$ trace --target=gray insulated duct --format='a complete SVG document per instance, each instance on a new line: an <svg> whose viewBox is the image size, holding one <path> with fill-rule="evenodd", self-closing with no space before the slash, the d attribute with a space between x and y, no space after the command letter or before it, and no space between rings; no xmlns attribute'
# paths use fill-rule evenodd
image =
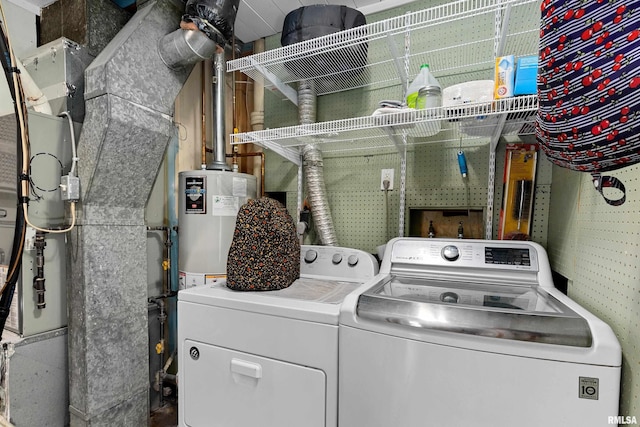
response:
<svg viewBox="0 0 640 427"><path fill-rule="evenodd" d="M304 175L310 204L315 226L322 244L330 246L337 246L337 241L327 197L324 178L323 163L322 153L318 148L316 144L308 144L302 148L303 165ZM300 124L306 124L315 123L316 119L316 108L317 98L313 81L300 81L298 88L298 98L299 118Z"/></svg>

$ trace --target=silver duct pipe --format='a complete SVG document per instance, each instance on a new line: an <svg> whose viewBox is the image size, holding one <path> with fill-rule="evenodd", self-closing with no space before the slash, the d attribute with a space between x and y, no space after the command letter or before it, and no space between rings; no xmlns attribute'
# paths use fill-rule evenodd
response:
<svg viewBox="0 0 640 427"><path fill-rule="evenodd" d="M180 69L204 60L211 58L216 51L216 43L208 38L205 34L198 30L192 30L178 29L163 37L160 41L158 47L158 52L165 65L171 69Z"/></svg>
<svg viewBox="0 0 640 427"><path fill-rule="evenodd" d="M304 173L311 210L316 228L322 244L329 246L337 246L337 240L329 207L326 192L323 169L323 161L322 154L316 144L309 144L303 147L302 152ZM298 88L298 98L299 118L301 125L315 123L316 119L316 112L317 98L315 88L313 81L300 81Z"/></svg>
<svg viewBox="0 0 640 427"><path fill-rule="evenodd" d="M215 77L215 85L214 104L213 108L215 117L215 138L214 145L213 162L207 166L207 170L213 170L230 171L231 169L226 162L225 125L224 109L225 103L225 56L224 49L221 48L217 50L214 59Z"/></svg>

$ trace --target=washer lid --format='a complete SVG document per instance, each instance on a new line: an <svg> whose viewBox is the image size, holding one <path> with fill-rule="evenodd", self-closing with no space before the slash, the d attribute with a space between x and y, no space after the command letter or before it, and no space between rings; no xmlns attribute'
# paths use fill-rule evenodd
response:
<svg viewBox="0 0 640 427"><path fill-rule="evenodd" d="M477 284L390 275L361 295L357 304L357 317L398 324L411 327L512 340L581 347L591 347L593 340L587 321L539 286Z"/></svg>

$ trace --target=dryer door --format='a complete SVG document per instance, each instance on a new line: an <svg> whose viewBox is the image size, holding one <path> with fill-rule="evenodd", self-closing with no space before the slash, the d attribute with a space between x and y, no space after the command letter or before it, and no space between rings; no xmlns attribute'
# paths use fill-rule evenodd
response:
<svg viewBox="0 0 640 427"><path fill-rule="evenodd" d="M302 366L231 350L194 341L186 340L184 344L184 371L180 378L180 392L184 394L185 409L184 420L188 427L248 427L253 426L276 427L325 427L325 412L326 378L323 371Z"/></svg>

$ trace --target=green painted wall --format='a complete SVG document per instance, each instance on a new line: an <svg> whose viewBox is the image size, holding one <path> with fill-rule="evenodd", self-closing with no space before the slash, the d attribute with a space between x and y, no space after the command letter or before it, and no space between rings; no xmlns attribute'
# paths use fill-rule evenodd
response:
<svg viewBox="0 0 640 427"><path fill-rule="evenodd" d="M640 195L638 191L640 179L640 166L634 165L610 174L625 183L627 200L621 207L608 206L593 186L590 175L560 168L554 166L550 208L549 235L548 250L553 268L569 279L568 295L610 325L616 334L623 348L622 389L620 415L640 416L640 222L637 215L640 210ZM617 198L620 194L612 192L608 197Z"/></svg>

